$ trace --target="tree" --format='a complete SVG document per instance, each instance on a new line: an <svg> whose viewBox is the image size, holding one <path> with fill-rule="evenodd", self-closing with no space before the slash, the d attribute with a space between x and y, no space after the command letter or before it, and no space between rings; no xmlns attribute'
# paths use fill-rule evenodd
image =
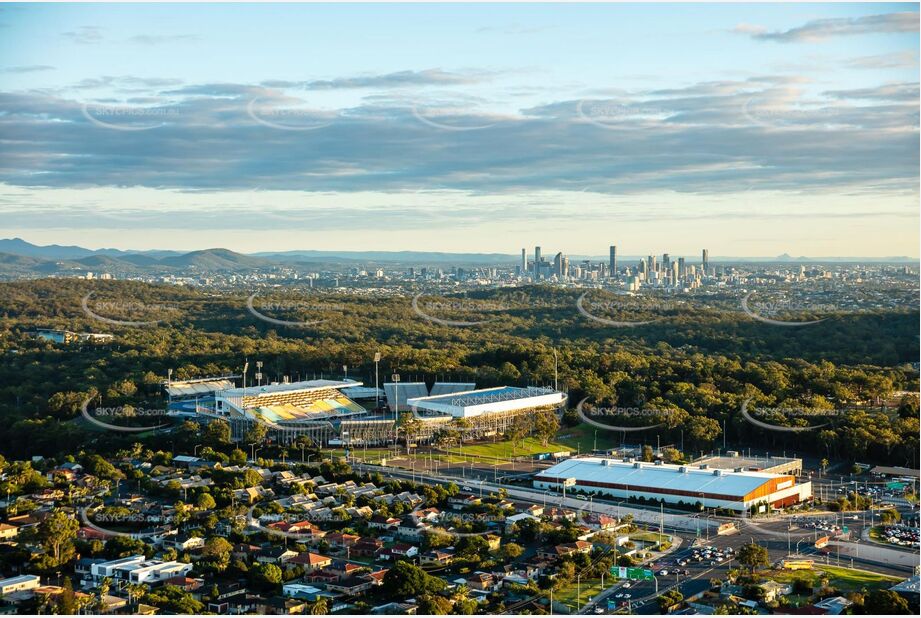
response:
<svg viewBox="0 0 921 618"><path fill-rule="evenodd" d="M46 553L39 558L37 565L44 570L56 569L73 559L76 553L74 543L79 525L78 521L60 510L56 510L38 526L37 537Z"/></svg>
<svg viewBox="0 0 921 618"><path fill-rule="evenodd" d="M325 615L329 613L329 600L325 597L319 597L310 605L309 612L312 615Z"/></svg>
<svg viewBox="0 0 921 618"><path fill-rule="evenodd" d="M867 614L876 615L886 615L907 614L911 613L907 600L894 591L882 589L872 590L866 597L864 604L864 609Z"/></svg>
<svg viewBox="0 0 921 618"><path fill-rule="evenodd" d="M210 421L203 430L202 437L205 444L214 448L219 448L230 444L231 440L231 429L229 423L223 420L216 419Z"/></svg>
<svg viewBox="0 0 921 618"><path fill-rule="evenodd" d="M449 615L452 611L452 602L445 598L438 595L427 594L419 597L418 611L422 614L429 615Z"/></svg>
<svg viewBox="0 0 921 618"><path fill-rule="evenodd" d="M213 536L206 541L201 553L207 558L211 558L220 562L226 562L230 560L230 554L233 550L233 547L228 540L220 536Z"/></svg>
<svg viewBox="0 0 921 618"><path fill-rule="evenodd" d="M249 443L262 443L265 439L267 435L267 427L259 422L254 422L244 435L244 442Z"/></svg>
<svg viewBox="0 0 921 618"><path fill-rule="evenodd" d="M554 410L550 409L538 411L534 418L534 434L540 440L543 447L546 447L551 439L556 435L560 427L559 419Z"/></svg>
<svg viewBox="0 0 921 618"><path fill-rule="evenodd" d="M750 543L741 546L737 554L737 559L741 565L749 567L752 573L758 568L769 566L769 555L767 549L755 543Z"/></svg>
<svg viewBox="0 0 921 618"><path fill-rule="evenodd" d="M398 561L385 575L382 584L382 588L389 596L403 598L414 597L418 595L437 593L445 588L446 584L442 579L427 574L420 568L404 561Z"/></svg>
<svg viewBox="0 0 921 618"><path fill-rule="evenodd" d="M208 493L201 493L196 500L196 506L198 509L207 510L213 509L216 507L216 503L213 497Z"/></svg>
<svg viewBox="0 0 921 618"><path fill-rule="evenodd" d="M668 613L669 610L676 605L682 602L684 598L682 593L676 589L670 589L656 599L662 614Z"/></svg>
<svg viewBox="0 0 921 618"><path fill-rule="evenodd" d="M508 543L503 546L502 551L503 555L506 560L513 560L521 556L524 550L522 546L518 544L514 543Z"/></svg>
<svg viewBox="0 0 921 618"><path fill-rule="evenodd" d="M263 563L255 567L252 572L253 572L256 582L266 587L274 587L282 582L283 575L281 569L276 565L267 563Z"/></svg>
<svg viewBox="0 0 921 618"><path fill-rule="evenodd" d="M73 615L77 613L77 604L72 582L69 576L65 576L62 585L62 590L58 600L58 613L64 615Z"/></svg>
<svg viewBox="0 0 921 618"><path fill-rule="evenodd" d="M646 444L642 446L642 452L641 457L642 461L647 462L652 462L654 458L654 451L651 445Z"/></svg>

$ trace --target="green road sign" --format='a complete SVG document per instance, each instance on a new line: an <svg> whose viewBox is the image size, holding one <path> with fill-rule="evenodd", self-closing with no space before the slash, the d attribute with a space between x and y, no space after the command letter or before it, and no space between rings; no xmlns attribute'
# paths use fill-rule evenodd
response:
<svg viewBox="0 0 921 618"><path fill-rule="evenodd" d="M610 569L610 574L615 577L620 579L639 580L653 580L654 576L652 570L635 567L622 567L612 566Z"/></svg>

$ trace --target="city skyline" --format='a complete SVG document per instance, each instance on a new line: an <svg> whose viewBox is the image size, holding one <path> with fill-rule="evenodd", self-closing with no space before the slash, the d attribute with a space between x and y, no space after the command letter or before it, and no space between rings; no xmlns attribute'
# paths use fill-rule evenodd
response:
<svg viewBox="0 0 921 618"><path fill-rule="evenodd" d="M731 256L918 256L917 6L904 4L755 6L669 7L540 5L523 12L513 6L414 6L410 23L382 7L306 5L285 8L245 6L5 6L0 13L5 30L0 98L7 113L0 118L7 153L0 171L4 235L34 242L122 248L191 250L222 246L238 251L355 248L494 252L538 242L572 254L587 254L613 234L637 246L664 247L689 256L703 243Z"/></svg>

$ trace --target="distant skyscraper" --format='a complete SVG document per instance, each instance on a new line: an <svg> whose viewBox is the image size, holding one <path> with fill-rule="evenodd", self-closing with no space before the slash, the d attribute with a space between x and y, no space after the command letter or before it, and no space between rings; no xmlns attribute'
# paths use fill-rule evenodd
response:
<svg viewBox="0 0 921 618"><path fill-rule="evenodd" d="M541 256L541 249L540 245L535 247L534 268L534 279L536 280L540 278Z"/></svg>
<svg viewBox="0 0 921 618"><path fill-rule="evenodd" d="M702 249L702 268L705 276L708 273L709 267L709 253L707 249Z"/></svg>
<svg viewBox="0 0 921 618"><path fill-rule="evenodd" d="M686 274L685 259L684 257L679 257L678 262L678 276L683 278Z"/></svg>
<svg viewBox="0 0 921 618"><path fill-rule="evenodd" d="M553 262L554 274L556 274L558 278L562 278L564 274L563 267L564 263L564 259L562 252L558 252L555 257Z"/></svg>
<svg viewBox="0 0 921 618"><path fill-rule="evenodd" d="M609 247L609 277L615 277L617 273L617 247L613 245Z"/></svg>
<svg viewBox="0 0 921 618"><path fill-rule="evenodd" d="M670 268L670 257L668 253L664 253L662 259L662 266L663 270L668 271Z"/></svg>
<svg viewBox="0 0 921 618"><path fill-rule="evenodd" d="M521 266L520 272L523 277L527 273L527 264L526 249L522 247L521 252Z"/></svg>

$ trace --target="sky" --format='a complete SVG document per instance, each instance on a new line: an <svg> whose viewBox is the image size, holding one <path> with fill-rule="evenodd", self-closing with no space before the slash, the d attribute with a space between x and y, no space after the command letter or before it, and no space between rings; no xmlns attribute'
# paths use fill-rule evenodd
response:
<svg viewBox="0 0 921 618"><path fill-rule="evenodd" d="M524 246L579 255L604 255L612 243L626 256L662 253L694 255L707 246L712 256L919 256L919 21L917 4L732 4L206 5L6 4L0 12L0 236L96 248L192 250L219 246L243 252L295 250L401 250L516 253Z"/></svg>

